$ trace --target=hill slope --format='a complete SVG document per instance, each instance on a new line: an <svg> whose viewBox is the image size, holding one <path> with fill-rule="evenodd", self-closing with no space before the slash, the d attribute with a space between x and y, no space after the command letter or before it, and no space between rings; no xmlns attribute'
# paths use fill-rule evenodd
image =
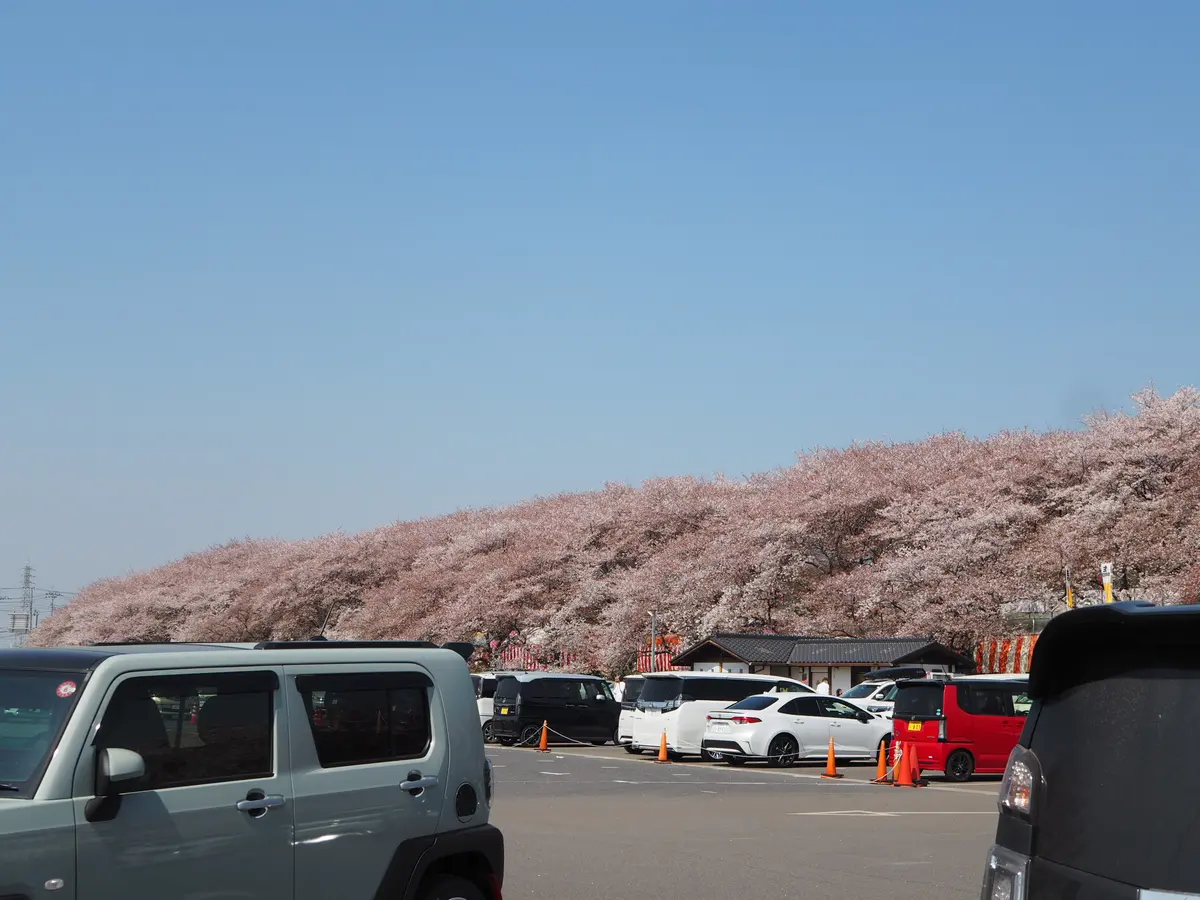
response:
<svg viewBox="0 0 1200 900"><path fill-rule="evenodd" d="M1168 398L1139 393L1137 414L1096 418L1081 432L1006 433L981 441L950 433L912 444L869 444L802 455L795 466L738 483L677 478L533 500L522 504L392 525L359 535L336 534L306 541L246 540L214 548L150 571L95 583L39 628L31 642L40 645L122 639L233 639L305 637L315 633L332 610L330 636L468 638L482 631L494 646L523 642L579 653L581 666L621 669L646 638L649 610L688 641L711 631L766 627L780 632L846 635L932 634L961 647L998 628L1002 600L1062 603L1064 565L1070 564L1087 597L1102 558L1115 561L1117 593L1175 602L1198 599L1200 569L1200 392L1187 388Z"/></svg>

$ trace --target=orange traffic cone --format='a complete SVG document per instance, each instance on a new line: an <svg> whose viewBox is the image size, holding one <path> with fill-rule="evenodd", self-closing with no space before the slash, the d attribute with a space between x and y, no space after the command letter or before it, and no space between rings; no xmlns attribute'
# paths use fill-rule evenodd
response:
<svg viewBox="0 0 1200 900"><path fill-rule="evenodd" d="M538 751L539 752L549 752L548 743L548 722L544 720Z"/></svg>
<svg viewBox="0 0 1200 900"><path fill-rule="evenodd" d="M874 784L891 784L891 778L889 777L888 754L887 740L885 739L880 742L878 757L876 778L871 782Z"/></svg>
<svg viewBox="0 0 1200 900"><path fill-rule="evenodd" d="M912 750L911 755L912 779L914 786L918 787L927 786L928 782L922 777L917 750L915 745L910 745Z"/></svg>
<svg viewBox="0 0 1200 900"><path fill-rule="evenodd" d="M659 752L655 763L670 763L668 752L667 737L665 728L661 736Z"/></svg>
<svg viewBox="0 0 1200 900"><path fill-rule="evenodd" d="M912 780L912 765L911 763L909 745L906 743L900 745L899 752L900 754L896 762L895 769L896 776L892 786L907 788L912 788L916 786Z"/></svg>
<svg viewBox="0 0 1200 900"><path fill-rule="evenodd" d="M845 776L838 773L836 767L835 744L834 740L831 736L829 742L826 771L820 777L825 778L838 779Z"/></svg>

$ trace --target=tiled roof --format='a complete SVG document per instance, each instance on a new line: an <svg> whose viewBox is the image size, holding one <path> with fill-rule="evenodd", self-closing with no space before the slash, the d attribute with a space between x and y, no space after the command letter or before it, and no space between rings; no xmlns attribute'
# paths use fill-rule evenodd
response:
<svg viewBox="0 0 1200 900"><path fill-rule="evenodd" d="M790 665L889 665L903 658L928 648L941 646L926 638L802 638L793 644L788 660Z"/></svg>
<svg viewBox="0 0 1200 900"><path fill-rule="evenodd" d="M796 636L738 634L713 634L706 640L717 645L740 659L749 663L762 664L786 664L796 642L804 639Z"/></svg>

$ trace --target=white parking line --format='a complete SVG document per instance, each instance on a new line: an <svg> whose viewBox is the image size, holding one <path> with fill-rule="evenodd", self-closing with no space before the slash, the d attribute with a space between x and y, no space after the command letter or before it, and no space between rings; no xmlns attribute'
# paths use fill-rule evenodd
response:
<svg viewBox="0 0 1200 900"><path fill-rule="evenodd" d="M542 775L555 776L566 776L570 774L566 772L557 772L543 771L538 773Z"/></svg>
<svg viewBox="0 0 1200 900"><path fill-rule="evenodd" d="M785 814L791 816L853 816L890 817L920 815L981 815L994 816L998 814L990 811L889 811L849 810L797 812Z"/></svg>

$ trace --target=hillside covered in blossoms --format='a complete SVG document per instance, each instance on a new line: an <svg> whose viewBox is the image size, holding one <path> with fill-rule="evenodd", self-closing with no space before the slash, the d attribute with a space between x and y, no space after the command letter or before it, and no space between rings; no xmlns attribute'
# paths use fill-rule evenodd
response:
<svg viewBox="0 0 1200 900"><path fill-rule="evenodd" d="M1136 396L1136 413L1093 417L1081 431L1003 433L983 440L949 433L911 444L866 444L802 454L794 466L740 481L673 478L585 493L538 498L512 507L478 510L391 525L357 535L334 534L304 541L244 540L209 549L156 569L92 584L39 628L30 643L41 645L116 640L235 640L308 637L329 617L330 637L480 639L494 651L515 644L575 654L581 666L612 672L624 670L647 639L650 610L685 643L711 632L749 629L820 635L930 635L959 648L1003 629L1001 610L1014 603L1054 610L1064 604L1063 566L1073 568L1080 602L1096 602L1098 563L1114 561L1117 596L1173 603L1200 600L1200 393L1189 387L1165 399L1148 390Z"/></svg>

